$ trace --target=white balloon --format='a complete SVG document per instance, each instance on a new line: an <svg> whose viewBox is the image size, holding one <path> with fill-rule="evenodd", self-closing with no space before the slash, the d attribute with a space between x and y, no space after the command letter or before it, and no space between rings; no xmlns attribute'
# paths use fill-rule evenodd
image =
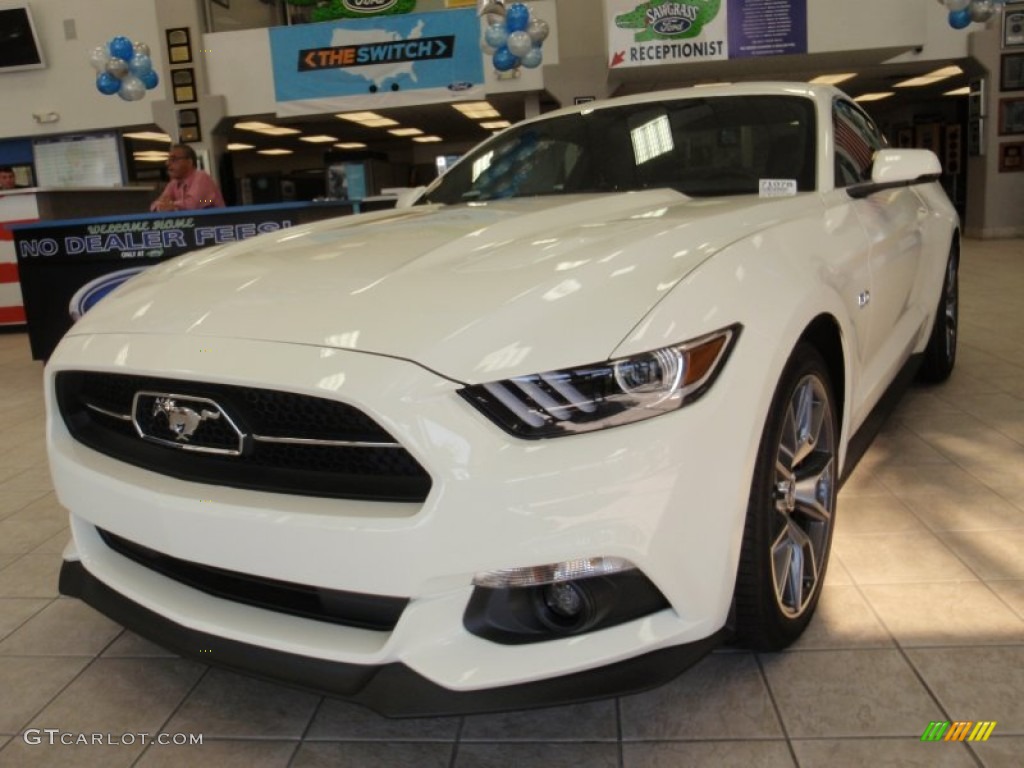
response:
<svg viewBox="0 0 1024 768"><path fill-rule="evenodd" d="M509 34L506 44L510 52L517 57L521 57L528 53L533 47L533 42L526 31L517 31Z"/></svg>
<svg viewBox="0 0 1024 768"><path fill-rule="evenodd" d="M109 61L110 56L106 46L96 46L90 54L90 62L97 72L101 73L106 71L107 62Z"/></svg>
<svg viewBox="0 0 1024 768"><path fill-rule="evenodd" d="M535 44L540 44L549 36L550 28L547 22L538 18L531 18L527 31L528 35Z"/></svg>
<svg viewBox="0 0 1024 768"><path fill-rule="evenodd" d="M134 75L128 75L122 81L118 94L123 100L130 101L136 101L142 99L145 95L146 88L143 82L139 78Z"/></svg>

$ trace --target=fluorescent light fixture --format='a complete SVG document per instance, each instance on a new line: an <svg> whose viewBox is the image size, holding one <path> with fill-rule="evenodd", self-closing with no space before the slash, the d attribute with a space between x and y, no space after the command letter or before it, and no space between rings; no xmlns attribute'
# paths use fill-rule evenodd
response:
<svg viewBox="0 0 1024 768"><path fill-rule="evenodd" d="M893 87L918 87L927 86L948 78L963 74L963 70L958 65L952 65L934 71L926 75L912 78L896 83Z"/></svg>
<svg viewBox="0 0 1024 768"><path fill-rule="evenodd" d="M267 155L286 155L293 154L293 151L288 149L282 149L278 148L275 149L258 150L258 154Z"/></svg>
<svg viewBox="0 0 1024 768"><path fill-rule="evenodd" d="M280 127L274 127L258 132L265 135L274 136L280 136L301 134L300 130L290 128Z"/></svg>
<svg viewBox="0 0 1024 768"><path fill-rule="evenodd" d="M946 96L966 96L970 94L970 86L963 86L963 87L948 91L943 94Z"/></svg>
<svg viewBox="0 0 1024 768"><path fill-rule="evenodd" d="M312 135L310 136L306 136L300 137L300 140L311 143L329 143L338 141L338 138L330 135Z"/></svg>
<svg viewBox="0 0 1024 768"><path fill-rule="evenodd" d="M854 98L854 101L859 102L863 102L878 101L893 96L894 92L879 92L863 94Z"/></svg>
<svg viewBox="0 0 1024 768"><path fill-rule="evenodd" d="M841 73L843 74L824 75L816 77L808 82L812 84L817 84L836 85L851 79L857 76L857 73Z"/></svg>
<svg viewBox="0 0 1024 768"><path fill-rule="evenodd" d="M415 136L423 135L423 131L419 129L409 127L411 128L397 128L388 130L388 133L398 137Z"/></svg>
<svg viewBox="0 0 1024 768"><path fill-rule="evenodd" d="M337 118L357 123L366 127L386 127L397 126L398 122L392 119L385 117L373 112L356 112L352 113L335 114Z"/></svg>
<svg viewBox="0 0 1024 768"><path fill-rule="evenodd" d="M170 136L164 133L148 131L142 131L122 134L124 137L133 139L142 140L161 142L170 144L172 140Z"/></svg>
<svg viewBox="0 0 1024 768"><path fill-rule="evenodd" d="M154 151L144 151L140 152L134 152L133 157L136 161L140 162L165 163L169 154L166 152Z"/></svg>
<svg viewBox="0 0 1024 768"><path fill-rule="evenodd" d="M234 124L236 129L245 130L258 133L265 135L278 136L299 134L301 131L294 129L281 126L276 126L269 124L256 121L248 121Z"/></svg>
<svg viewBox="0 0 1024 768"><path fill-rule="evenodd" d="M342 142L334 145L336 147L342 149L364 149L368 146L364 143L360 142Z"/></svg>
<svg viewBox="0 0 1024 768"><path fill-rule="evenodd" d="M434 143L444 141L441 137L434 135L426 135L424 136L417 136L413 137L413 142L426 143Z"/></svg>
<svg viewBox="0 0 1024 768"><path fill-rule="evenodd" d="M477 101L452 104L453 108L471 119L479 120L477 119L500 118L500 114L488 101Z"/></svg>
<svg viewBox="0 0 1024 768"><path fill-rule="evenodd" d="M239 151L253 149L255 145L251 145L243 143L229 143L226 148L227 150L232 151Z"/></svg>
<svg viewBox="0 0 1024 768"><path fill-rule="evenodd" d="M237 123L233 126L237 129L255 131L263 130L269 128L274 128L270 124L257 121L246 121Z"/></svg>
<svg viewBox="0 0 1024 768"><path fill-rule="evenodd" d="M499 121L481 122L479 127L490 130L498 130L512 126L510 122L506 120L497 120Z"/></svg>

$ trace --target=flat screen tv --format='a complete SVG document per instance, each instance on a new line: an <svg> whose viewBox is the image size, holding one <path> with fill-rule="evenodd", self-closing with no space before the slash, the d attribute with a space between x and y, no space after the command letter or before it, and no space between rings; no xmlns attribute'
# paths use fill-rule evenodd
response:
<svg viewBox="0 0 1024 768"><path fill-rule="evenodd" d="M39 68L44 68L46 65L28 4L23 3L14 5L0 1L0 73Z"/></svg>

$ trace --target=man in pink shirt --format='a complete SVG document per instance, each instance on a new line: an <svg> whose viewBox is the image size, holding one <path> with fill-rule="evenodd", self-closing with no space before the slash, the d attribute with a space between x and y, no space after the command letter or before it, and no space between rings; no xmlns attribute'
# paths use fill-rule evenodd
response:
<svg viewBox="0 0 1024 768"><path fill-rule="evenodd" d="M172 146L169 152L167 163L170 180L161 194L149 208L153 211L170 211L191 210L226 206L216 183L209 174L196 168L196 153L189 145L177 144Z"/></svg>

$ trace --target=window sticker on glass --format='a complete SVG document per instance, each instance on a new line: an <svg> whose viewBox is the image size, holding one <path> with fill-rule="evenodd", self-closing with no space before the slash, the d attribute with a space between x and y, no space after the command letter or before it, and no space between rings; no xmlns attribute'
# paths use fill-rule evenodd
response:
<svg viewBox="0 0 1024 768"><path fill-rule="evenodd" d="M759 197L777 197L794 196L797 192L797 181L793 179L759 179Z"/></svg>

